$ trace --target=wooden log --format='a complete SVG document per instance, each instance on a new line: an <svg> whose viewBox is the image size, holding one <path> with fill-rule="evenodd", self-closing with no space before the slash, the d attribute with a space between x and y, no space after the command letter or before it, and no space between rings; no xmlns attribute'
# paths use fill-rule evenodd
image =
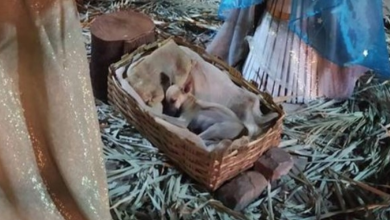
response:
<svg viewBox="0 0 390 220"><path fill-rule="evenodd" d="M94 94L95 98L107 103L107 83L108 69L111 64L120 60L125 53L130 53L143 44L150 43L155 40L155 26L152 20L147 15L131 10L124 10L116 12L105 14L97 17L90 27L91 35L91 51L90 74Z"/></svg>
<svg viewBox="0 0 390 220"><path fill-rule="evenodd" d="M240 211L247 207L253 201L260 196L264 189L268 186L268 182L266 178L260 173L253 171L247 171L237 176L219 188L215 193L215 197L219 200L227 207L236 211Z"/></svg>

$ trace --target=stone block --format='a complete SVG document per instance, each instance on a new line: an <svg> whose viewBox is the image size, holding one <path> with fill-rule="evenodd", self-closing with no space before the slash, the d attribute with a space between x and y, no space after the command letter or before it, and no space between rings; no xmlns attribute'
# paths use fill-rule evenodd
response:
<svg viewBox="0 0 390 220"><path fill-rule="evenodd" d="M254 165L254 170L263 174L263 176L269 180L269 181L273 181L278 179L282 176L288 174L288 173L292 168L294 164L294 162L291 155L282 149L280 148L274 147L269 150L256 161Z"/></svg>
<svg viewBox="0 0 390 220"><path fill-rule="evenodd" d="M240 211L246 207L257 198L261 195L262 191L267 187L268 183L267 179L260 173L253 171L248 171L239 175L219 188L216 192L216 199L220 200L225 206L236 211Z"/></svg>

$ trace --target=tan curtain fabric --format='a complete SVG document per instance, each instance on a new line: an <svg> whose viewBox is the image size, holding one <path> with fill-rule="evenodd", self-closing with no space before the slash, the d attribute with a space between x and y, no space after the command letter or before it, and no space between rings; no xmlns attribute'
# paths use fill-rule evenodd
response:
<svg viewBox="0 0 390 220"><path fill-rule="evenodd" d="M0 220L71 220L110 220L106 180L101 143L96 112L90 85L87 60L80 27L74 2L70 0L1 0L0 5Z"/></svg>
<svg viewBox="0 0 390 220"><path fill-rule="evenodd" d="M245 60L246 56L247 56L249 47L245 38L249 33L253 31L254 25L255 7L248 7L250 8L238 9L232 9L229 15L224 22L214 38L211 43L207 46L206 51L211 54L215 55L223 60L228 64L235 67L240 64L238 62Z"/></svg>

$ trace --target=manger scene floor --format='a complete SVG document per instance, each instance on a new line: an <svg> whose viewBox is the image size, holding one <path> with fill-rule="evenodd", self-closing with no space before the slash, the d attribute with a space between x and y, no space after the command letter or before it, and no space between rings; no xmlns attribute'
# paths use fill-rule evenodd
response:
<svg viewBox="0 0 390 220"><path fill-rule="evenodd" d="M390 101L390 82L379 82L374 76L368 75L361 78L352 97L345 101L318 99L304 106L285 105L286 116L284 122L281 148L290 153L294 160L294 167L289 173L266 187L261 196L240 212L234 211L224 206L208 192L174 167L165 156L156 149L133 128L126 121L116 109L97 100L97 110L101 127L102 139L105 145L104 151L108 178L110 202L114 219L191 219L390 219L389 165L390 123ZM174 35L184 36L190 42L203 47L212 39L214 32L221 24L216 15L219 1L209 1L195 0L184 3L175 0L167 1L123 1L97 1L80 5L80 19L83 27L88 57L90 57L90 38L89 27L95 16L126 8L136 8L151 16L157 28Z"/></svg>

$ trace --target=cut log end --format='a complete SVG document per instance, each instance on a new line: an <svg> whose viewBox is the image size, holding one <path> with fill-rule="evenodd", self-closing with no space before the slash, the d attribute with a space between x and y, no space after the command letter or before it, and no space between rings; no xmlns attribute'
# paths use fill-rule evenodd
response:
<svg viewBox="0 0 390 220"><path fill-rule="evenodd" d="M91 26L91 33L96 37L102 40L110 42L113 41L126 41L131 42L143 36L148 33L153 32L155 27L153 22L147 15L137 12L130 10L125 10L107 14L97 17Z"/></svg>
<svg viewBox="0 0 390 220"><path fill-rule="evenodd" d="M147 15L130 10L125 10L106 14L97 17L90 27L91 35L91 54L90 73L94 96L100 100L107 103L107 85L108 69L110 65L120 60L125 53L130 53L143 44L152 43L155 39L155 34L154 32L155 26L152 20Z"/></svg>

